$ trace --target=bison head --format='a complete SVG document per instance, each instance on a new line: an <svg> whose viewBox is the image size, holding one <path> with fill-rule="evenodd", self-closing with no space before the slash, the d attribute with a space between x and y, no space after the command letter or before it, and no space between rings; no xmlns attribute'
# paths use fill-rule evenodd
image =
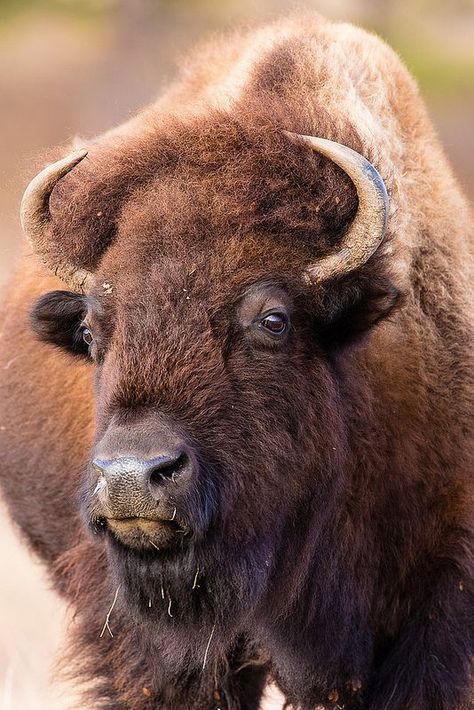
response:
<svg viewBox="0 0 474 710"><path fill-rule="evenodd" d="M195 129L188 125L90 148L52 164L33 181L25 193L22 210L23 227L36 252L72 290L45 294L33 308L33 325L42 338L94 362L96 390L96 439L83 489L83 509L88 525L106 542L109 558L135 607L148 614L161 605L175 618L246 614L285 579L287 600L294 596L343 492L345 463L350 454L341 383L344 359L375 323L389 313L398 299L379 250L387 220L387 197L381 177L365 158L344 145L319 138L291 135L277 129L245 128L236 121L220 119Z"/></svg>

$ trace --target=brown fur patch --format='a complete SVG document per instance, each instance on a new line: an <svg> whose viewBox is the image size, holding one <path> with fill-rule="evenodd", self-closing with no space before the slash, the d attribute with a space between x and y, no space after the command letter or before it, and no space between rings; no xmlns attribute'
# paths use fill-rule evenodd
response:
<svg viewBox="0 0 474 710"><path fill-rule="evenodd" d="M33 316L41 338L83 355L75 340L83 313L74 295L43 294L60 286L26 255L5 294L0 359L1 481L10 509L32 548L48 563L56 587L69 599L77 617L70 643L69 669L93 685L86 702L109 708L257 708L269 673L294 706L378 710L462 710L470 708L474 649L473 462L473 404L472 217L447 165L414 84L394 54L376 38L350 26L330 23L312 15L296 15L263 29L216 42L198 52L169 93L131 121L90 142L89 157L57 185L52 195L51 256L64 256L96 272L96 288L84 301L95 342L95 397L91 389L92 367L43 345L30 331L28 313L39 295ZM164 419L190 445L196 462L192 486L175 493L177 511L200 531L173 553L133 552L102 536L86 537L77 497L81 487L84 522L96 522L92 475L87 465L93 438L97 446L114 430L145 450ZM378 168L390 192L391 210L385 243L361 270L323 286L308 288L300 277L306 265L335 247L356 212L358 200L350 180L333 163L284 138L283 130L317 135L344 143L365 155ZM284 339L272 340L254 328L267 301L288 311L290 327ZM116 595L109 633L99 636Z"/></svg>

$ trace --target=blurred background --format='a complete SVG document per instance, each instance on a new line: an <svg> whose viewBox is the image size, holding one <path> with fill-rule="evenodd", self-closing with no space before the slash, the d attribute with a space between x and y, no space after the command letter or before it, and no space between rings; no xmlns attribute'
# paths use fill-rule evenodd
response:
<svg viewBox="0 0 474 710"><path fill-rule="evenodd" d="M174 75L181 55L204 37L235 26L267 21L295 6L281 0L97 0L0 0L0 285L6 280L19 245L18 206L21 194L31 175L33 160L46 149L77 134L87 138L129 117L136 109L150 101ZM308 0L297 4L317 10L331 18L351 21L378 32L397 50L419 82L433 118L458 177L468 195L474 195L474 0ZM0 506L0 710L67 710L73 706L73 691L56 683L52 658L67 625L66 612L48 589L46 577L18 542ZM276 699L269 707L282 707Z"/></svg>

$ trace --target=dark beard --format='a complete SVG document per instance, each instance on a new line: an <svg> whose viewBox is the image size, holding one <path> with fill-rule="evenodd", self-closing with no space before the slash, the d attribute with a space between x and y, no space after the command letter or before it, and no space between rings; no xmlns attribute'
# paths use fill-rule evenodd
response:
<svg viewBox="0 0 474 710"><path fill-rule="evenodd" d="M177 550L155 552L131 550L107 535L107 550L109 564L122 599L121 608L139 629L144 642L147 638L151 646L157 644L174 668L180 665L199 667L218 652L222 654L232 645L243 628L248 627L250 618L265 591L269 574L269 555L261 541L233 552L220 541L213 544L208 539L199 543L189 543ZM210 638L212 643L205 652Z"/></svg>

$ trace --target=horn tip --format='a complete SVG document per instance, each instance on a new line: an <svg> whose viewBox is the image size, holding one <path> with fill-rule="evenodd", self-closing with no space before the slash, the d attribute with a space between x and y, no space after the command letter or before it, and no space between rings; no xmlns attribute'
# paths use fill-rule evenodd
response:
<svg viewBox="0 0 474 710"><path fill-rule="evenodd" d="M49 219L49 197L56 183L68 173L88 155L88 150L84 148L72 153L43 169L29 184L25 190L20 205L20 220L22 228L29 241L33 243L41 238L41 234Z"/></svg>

